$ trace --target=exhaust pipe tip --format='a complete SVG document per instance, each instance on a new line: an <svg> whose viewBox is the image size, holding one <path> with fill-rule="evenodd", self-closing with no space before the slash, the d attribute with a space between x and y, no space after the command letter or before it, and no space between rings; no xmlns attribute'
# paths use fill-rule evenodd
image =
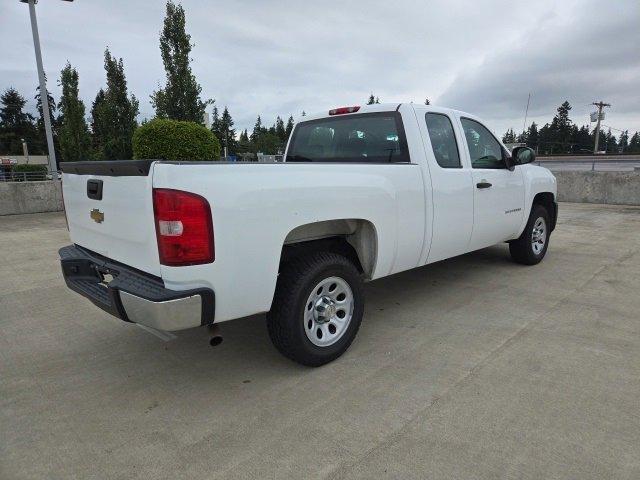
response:
<svg viewBox="0 0 640 480"><path fill-rule="evenodd" d="M222 335L220 333L220 329L218 325L213 324L209 328L210 333L212 336L209 342L212 347L218 346L222 343L223 339Z"/></svg>

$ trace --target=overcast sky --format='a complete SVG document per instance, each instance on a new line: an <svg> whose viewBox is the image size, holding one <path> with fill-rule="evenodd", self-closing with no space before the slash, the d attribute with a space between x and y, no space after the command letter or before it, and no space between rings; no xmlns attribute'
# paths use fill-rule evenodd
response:
<svg viewBox="0 0 640 480"><path fill-rule="evenodd" d="M372 92L385 102L422 102L428 96L434 104L466 110L485 118L491 127L500 134L510 127L522 131L527 95L532 93L528 122L549 122L559 104L566 99L573 105L572 118L579 125L587 123L592 101L603 100L613 104L604 123L618 129L640 130L640 0L488 1L379 0L303 2L258 0L224 1L183 0L188 30L194 43L192 68L203 89L203 97L215 99L218 107L228 106L238 128L251 128L258 114L270 125L277 115L299 119L301 111L323 111L336 106L362 104ZM115 56L123 58L129 87L140 101L141 118L154 116L148 95L165 81L158 40L164 14L163 0L75 0L74 4L56 0L41 0L37 6L44 63L54 97L60 97L56 80L67 59L78 70L87 113L98 89L104 85L103 53L107 44ZM27 5L15 0L0 1L0 90L13 86L30 99L31 110L37 79Z"/></svg>

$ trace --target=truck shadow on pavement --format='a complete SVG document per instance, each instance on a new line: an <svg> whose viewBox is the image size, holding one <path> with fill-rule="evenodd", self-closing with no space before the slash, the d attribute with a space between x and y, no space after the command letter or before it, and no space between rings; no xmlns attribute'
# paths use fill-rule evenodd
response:
<svg viewBox="0 0 640 480"><path fill-rule="evenodd" d="M134 377L150 374L154 377L180 378L180 383L207 382L214 376L218 385L248 380L259 376L308 372L312 369L298 365L282 357L271 344L265 324L265 314L260 314L219 324L224 340L221 345L214 347L209 346L209 329L199 328L176 332L176 338L166 342L133 325L129 325L112 319L106 333L107 340L93 342L88 350L85 345L76 344L73 353L76 358L99 355L104 361L100 363L100 369L110 369L114 375L131 374L131 365L136 365ZM358 335L349 351L332 365L348 365L358 361L358 355L385 347L394 342L403 343L403 335L412 335L416 327L428 332L430 324L441 319L448 309L448 303L455 298L458 306L472 299L469 291L480 287L493 289L508 288L512 274L528 275L522 266L511 263L506 245L499 245L451 259L370 282L365 285L366 306L364 319ZM392 342L387 338L381 343L380 332L390 328L396 331ZM128 362L120 361L124 356ZM110 356L114 361L106 361Z"/></svg>

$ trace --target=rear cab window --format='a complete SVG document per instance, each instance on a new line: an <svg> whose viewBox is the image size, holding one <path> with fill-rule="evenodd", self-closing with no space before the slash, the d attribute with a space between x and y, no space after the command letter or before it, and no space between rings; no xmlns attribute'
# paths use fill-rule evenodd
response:
<svg viewBox="0 0 640 480"><path fill-rule="evenodd" d="M445 114L429 112L425 114L425 119L430 140L435 158L439 166L443 168L462 168L456 138L450 118Z"/></svg>
<svg viewBox="0 0 640 480"><path fill-rule="evenodd" d="M333 162L356 163L393 163L410 161L405 134L400 113L396 112L376 112L372 113L352 114L318 119L299 123L294 130L285 160L287 162Z"/></svg>

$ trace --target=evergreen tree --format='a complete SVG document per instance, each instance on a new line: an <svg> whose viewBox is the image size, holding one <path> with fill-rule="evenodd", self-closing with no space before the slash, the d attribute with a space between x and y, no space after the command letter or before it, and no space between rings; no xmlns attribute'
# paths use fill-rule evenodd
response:
<svg viewBox="0 0 640 480"><path fill-rule="evenodd" d="M102 157L106 159L131 159L133 154L131 141L134 131L137 127L137 116L139 112L139 104L134 95L128 96L127 84L122 59L117 59L111 55L109 49L105 50L105 66L107 82L107 87L104 93L104 99L98 110L101 124L104 128L103 135L101 142L103 146Z"/></svg>
<svg viewBox="0 0 640 480"><path fill-rule="evenodd" d="M571 141L574 146L573 153L585 152L592 152L593 148L593 140L591 135L589 131L589 126L584 125L579 128L576 127L573 131Z"/></svg>
<svg viewBox="0 0 640 480"><path fill-rule="evenodd" d="M102 158L104 150L104 139L106 134L107 128L105 125L105 120L104 115L101 115L105 99L105 92L101 87L92 103L91 112L90 110L91 118L92 148L94 158Z"/></svg>
<svg viewBox="0 0 640 480"><path fill-rule="evenodd" d="M166 86L151 94L151 101L156 110L156 116L170 119L191 121L202 124L206 107L211 101L202 101L200 97L202 89L191 70L189 55L193 46L190 35L186 33L185 27L186 21L183 6L175 4L170 0L166 3L166 14L162 31L160 37L160 48L166 74Z"/></svg>
<svg viewBox="0 0 640 480"><path fill-rule="evenodd" d="M539 134L536 122L532 122L532 123L527 131L526 136L526 142L528 146L538 152L539 144Z"/></svg>
<svg viewBox="0 0 640 480"><path fill-rule="evenodd" d="M516 141L516 136L512 128L511 128L503 135L502 139L503 143L515 143Z"/></svg>
<svg viewBox="0 0 640 480"><path fill-rule="evenodd" d="M36 107L39 113L36 123L36 144L32 148L30 145L30 151L34 153L47 154L48 150L48 146L46 140L46 133L43 110L42 100L40 92L40 88L39 84L36 88L36 94L34 98L36 101ZM49 117L54 144L54 148L57 152L59 149L57 134L57 122L55 117L56 107L56 103L53 97L49 91L47 91L47 97L49 109ZM46 80L46 73L45 75L45 82Z"/></svg>
<svg viewBox="0 0 640 480"><path fill-rule="evenodd" d="M301 114L302 117L306 116L306 112L303 110Z"/></svg>
<svg viewBox="0 0 640 480"><path fill-rule="evenodd" d="M255 152L260 152L264 154L272 155L277 154L281 147L281 142L277 135L273 132L266 130L268 131L262 131L260 135L256 139L253 143L253 147Z"/></svg>
<svg viewBox="0 0 640 480"><path fill-rule="evenodd" d="M276 120L275 129L275 134L277 135L283 145L286 142L288 137L286 132L286 128L284 122L280 116L277 116Z"/></svg>
<svg viewBox="0 0 640 480"><path fill-rule="evenodd" d="M221 136L220 141L222 146L227 148L227 154L235 153L237 145L235 129L233 127L234 123L230 114L226 105L220 118L220 122Z"/></svg>
<svg viewBox="0 0 640 480"><path fill-rule="evenodd" d="M430 98L426 98L424 103L426 104L424 105L430 105L431 103L429 99Z"/></svg>
<svg viewBox="0 0 640 480"><path fill-rule="evenodd" d="M565 153L570 150L572 127L572 123L569 117L569 112L572 108L567 100L558 107L556 116L554 116L550 126L549 137L550 137L548 141L550 141L557 145L559 151Z"/></svg>
<svg viewBox="0 0 640 480"><path fill-rule="evenodd" d="M60 150L63 161L76 161L87 160L89 157L91 140L87 124L85 118L85 107L83 102L79 99L78 78L78 72L67 62L66 66L61 72L60 82L59 83L62 88L62 95L60 100L59 107L61 113L60 140Z"/></svg>
<svg viewBox="0 0 640 480"><path fill-rule="evenodd" d="M4 153L16 155L22 155L23 151L22 146L22 138L30 145L35 137L35 129L33 116L23 111L26 101L15 88L9 87L0 97L0 150Z"/></svg>
<svg viewBox="0 0 640 480"><path fill-rule="evenodd" d="M258 116L251 135L250 138L251 142L255 143L260 135L266 131L262 125L261 117L259 116Z"/></svg>
<svg viewBox="0 0 640 480"><path fill-rule="evenodd" d="M22 95L18 91L11 87L4 92L0 98L0 102L2 105L0 108L0 124L5 128L11 128L16 129L25 124L30 122L29 114L28 114L23 111L26 101Z"/></svg>
<svg viewBox="0 0 640 480"><path fill-rule="evenodd" d="M222 142L223 134L221 120L217 106L214 106L212 113L211 130L219 141L221 146L223 146L223 140Z"/></svg>
<svg viewBox="0 0 640 480"><path fill-rule="evenodd" d="M375 104L376 103L375 98L375 96L371 93L367 101L367 105Z"/></svg>
<svg viewBox="0 0 640 480"><path fill-rule="evenodd" d="M39 113L39 117L38 122L44 124L44 117L42 100L40 92L40 88L39 84L36 88L36 94L34 98L36 101L36 107ZM51 125L55 125L56 102L51 94L47 89L47 98L48 102L50 119ZM45 75L45 82L46 80L46 73Z"/></svg>
<svg viewBox="0 0 640 480"><path fill-rule="evenodd" d="M242 158L246 160L252 156L253 146L249 138L247 129L246 129L240 134L235 153Z"/></svg>
<svg viewBox="0 0 640 480"><path fill-rule="evenodd" d="M635 132L633 136L631 138L629 142L629 146L628 151L630 153L640 153L640 134L639 132Z"/></svg>
<svg viewBox="0 0 640 480"><path fill-rule="evenodd" d="M618 146L621 153L626 153L629 147L629 133L627 129L620 134L620 137L618 142Z"/></svg>
<svg viewBox="0 0 640 480"><path fill-rule="evenodd" d="M293 116L290 116L288 119L285 129L286 136L286 140L288 140L294 127L294 121Z"/></svg>
<svg viewBox="0 0 640 480"><path fill-rule="evenodd" d="M604 146L606 151L609 152L613 153L617 152L617 148L618 146L617 141L615 135L613 135L610 128L609 128L606 134L605 135L606 140L605 141L606 143L602 146Z"/></svg>

